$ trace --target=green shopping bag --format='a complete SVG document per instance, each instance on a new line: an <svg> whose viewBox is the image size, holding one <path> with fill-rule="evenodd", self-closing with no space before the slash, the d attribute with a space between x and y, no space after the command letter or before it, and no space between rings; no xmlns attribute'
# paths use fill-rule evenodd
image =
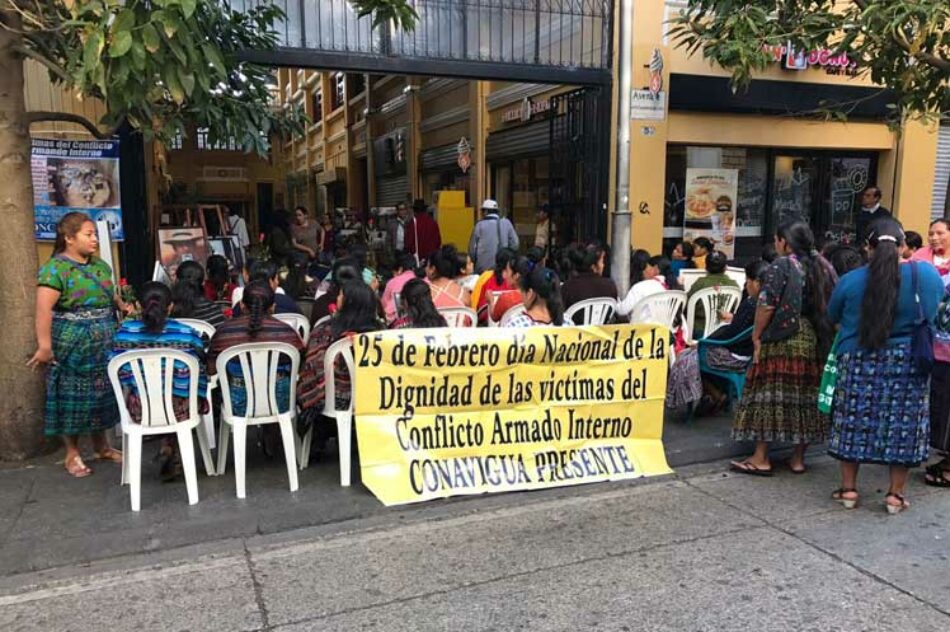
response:
<svg viewBox="0 0 950 632"><path fill-rule="evenodd" d="M838 336L836 335L824 367L820 384L817 404L819 411L826 414L830 414L832 410L837 379L837 357L836 353L838 344Z"/></svg>

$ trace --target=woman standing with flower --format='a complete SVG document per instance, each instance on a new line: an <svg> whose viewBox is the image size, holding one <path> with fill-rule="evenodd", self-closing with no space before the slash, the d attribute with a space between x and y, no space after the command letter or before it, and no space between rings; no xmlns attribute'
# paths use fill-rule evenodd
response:
<svg viewBox="0 0 950 632"><path fill-rule="evenodd" d="M918 466L927 457L929 436L928 388L929 373L916 366L912 341L919 311L931 326L944 288L933 266L918 261L902 266L900 254L905 239L899 222L886 217L872 223L868 232L869 264L845 275L833 293L829 306L829 316L839 326L837 353L838 378L835 392L829 454L840 461L842 485L832 496L847 508L853 508L858 502L857 477L860 464L871 463L889 465L890 485L885 501L889 513L896 514L909 507L904 491L909 468Z"/></svg>
<svg viewBox="0 0 950 632"><path fill-rule="evenodd" d="M61 436L66 447L65 470L74 477L84 477L93 473L80 456L78 441L80 435L91 434L96 459L122 463L122 453L111 446L105 432L119 422L119 414L107 373L107 367L116 329L115 308L124 306L115 294L111 268L102 260L94 256L98 246L96 227L89 217L80 212L70 212L58 222L54 254L39 270L36 309L37 351L27 364L31 369L48 364L44 432L47 437Z"/></svg>
<svg viewBox="0 0 950 632"><path fill-rule="evenodd" d="M811 229L801 221L781 226L775 236L775 247L780 256L766 272L759 296L753 332L753 360L733 425L732 436L735 441L756 441L754 454L744 460L731 462L730 469L743 474L771 476L772 467L768 452L770 442L781 441L796 444L789 466L794 473L805 473L804 454L808 444L825 440L827 419L816 409L821 370L831 345L834 331L827 316L827 304L837 278L833 269L814 249L814 239Z"/></svg>

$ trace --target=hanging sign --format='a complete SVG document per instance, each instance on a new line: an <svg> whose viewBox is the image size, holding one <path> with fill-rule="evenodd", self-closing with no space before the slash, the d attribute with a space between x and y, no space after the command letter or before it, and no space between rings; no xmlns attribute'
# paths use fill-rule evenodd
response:
<svg viewBox="0 0 950 632"><path fill-rule="evenodd" d="M690 240L703 236L712 240L715 244L715 248L724 252L730 260L734 258L736 217L736 201L738 197L738 169L710 169L688 168L686 176L685 225L684 238Z"/></svg>
<svg viewBox="0 0 950 632"><path fill-rule="evenodd" d="M640 324L595 327L465 328L401 330L357 335L354 339L355 382L354 398L362 483L387 506L451 496L545 488L670 473L661 441L667 376L669 331L666 327Z"/></svg>
<svg viewBox="0 0 950 632"><path fill-rule="evenodd" d="M32 138L31 169L34 195L35 239L53 241L56 237L56 225L63 216L72 211L84 212L95 222L106 221L110 228L112 239L116 241L124 240L120 195L119 140L105 140L85 141Z"/></svg>
<svg viewBox="0 0 950 632"><path fill-rule="evenodd" d="M470 167L472 162L471 153L471 146L467 138L462 137L457 146L457 164L463 173L467 173L467 171Z"/></svg>

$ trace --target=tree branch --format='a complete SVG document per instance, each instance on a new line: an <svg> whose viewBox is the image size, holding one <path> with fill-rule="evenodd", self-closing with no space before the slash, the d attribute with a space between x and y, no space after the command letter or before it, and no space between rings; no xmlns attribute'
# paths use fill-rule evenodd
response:
<svg viewBox="0 0 950 632"><path fill-rule="evenodd" d="M11 48L16 52L25 57L33 60L44 66L65 82L71 81L68 73L61 67L37 52L25 46L18 45Z"/></svg>
<svg viewBox="0 0 950 632"><path fill-rule="evenodd" d="M68 122L80 125L95 137L101 140L106 140L112 138L118 130L118 127L112 129L105 132L100 131L96 125L84 117L76 114L62 112L40 111L30 111L25 114L25 119L28 125L35 123L46 121Z"/></svg>

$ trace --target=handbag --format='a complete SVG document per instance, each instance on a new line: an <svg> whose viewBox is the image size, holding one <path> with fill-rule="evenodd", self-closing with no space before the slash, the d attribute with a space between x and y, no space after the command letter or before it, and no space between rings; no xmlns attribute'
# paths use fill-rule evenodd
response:
<svg viewBox="0 0 950 632"><path fill-rule="evenodd" d="M930 375L934 362L934 334L932 326L925 317L920 300L918 284L918 262L911 262L913 291L917 308L917 313L913 328L912 339L912 357L915 368L921 373Z"/></svg>
<svg viewBox="0 0 950 632"><path fill-rule="evenodd" d="M840 335L836 335L826 361L822 374L817 402L818 409L821 413L828 414L832 412L834 397L838 375L837 364L837 349Z"/></svg>

